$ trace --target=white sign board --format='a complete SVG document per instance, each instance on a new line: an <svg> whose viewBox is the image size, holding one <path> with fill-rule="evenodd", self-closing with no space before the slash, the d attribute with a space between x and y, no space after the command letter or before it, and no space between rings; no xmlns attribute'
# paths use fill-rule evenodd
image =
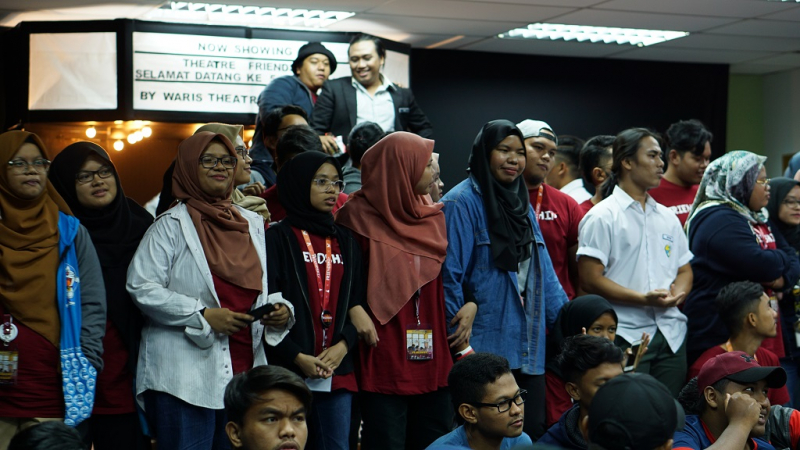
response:
<svg viewBox="0 0 800 450"><path fill-rule="evenodd" d="M135 110L147 110L224 113L258 113L257 98L266 85L274 78L292 73L291 66L299 49L307 41L254 39L159 33L133 32L133 106ZM349 44L322 42L334 55L337 62L337 68L330 78L350 76L347 51ZM405 76L398 80L387 74L392 81L408 84L408 56L397 53L386 58L395 57L395 63L400 63L397 73L402 75L404 67Z"/></svg>

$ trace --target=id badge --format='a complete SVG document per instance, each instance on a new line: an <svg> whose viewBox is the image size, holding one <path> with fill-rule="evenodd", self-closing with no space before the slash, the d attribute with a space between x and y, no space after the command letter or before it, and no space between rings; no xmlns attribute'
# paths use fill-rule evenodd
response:
<svg viewBox="0 0 800 450"><path fill-rule="evenodd" d="M19 355L16 343L14 340L17 336L18 330L16 326L7 319L4 324L0 324L0 385L12 385L16 384L18 371Z"/></svg>
<svg viewBox="0 0 800 450"><path fill-rule="evenodd" d="M407 359L416 361L433 360L433 336L432 327L428 324L421 324L419 325L411 325L407 326L406 333Z"/></svg>

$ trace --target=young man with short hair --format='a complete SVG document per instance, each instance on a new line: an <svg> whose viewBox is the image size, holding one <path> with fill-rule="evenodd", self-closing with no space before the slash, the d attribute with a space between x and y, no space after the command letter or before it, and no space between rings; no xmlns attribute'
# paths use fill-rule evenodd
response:
<svg viewBox="0 0 800 450"><path fill-rule="evenodd" d="M658 187L653 189L649 193L657 202L666 206L678 215L682 225L686 222L704 172L710 161L712 153L710 144L713 139L713 134L704 127L699 121L693 119L685 121L680 121L671 125L666 132L669 148L665 158L667 169Z"/></svg>
<svg viewBox="0 0 800 450"><path fill-rule="evenodd" d="M557 423L550 427L545 435L537 443L556 445L567 450L587 450L587 445L584 437L580 431L580 423L587 415L594 396L600 387L610 380L623 374L623 365L624 356L622 350L606 338L580 334L566 339L561 353L557 361L566 382L566 389L574 403L573 407L564 413Z"/></svg>
<svg viewBox="0 0 800 450"><path fill-rule="evenodd" d="M580 226L580 246L577 252L581 287L587 293L600 295L611 302L618 316L617 344L625 348L647 335L651 337L647 353L642 357L637 370L652 375L667 386L675 396L683 386L687 369L685 340L688 320L677 307L691 289L693 279L690 261L694 255L689 251L686 236L675 214L649 196L647 191L658 185L662 172L661 149L654 133L640 127L620 132L613 145L613 161L610 178L602 188L607 197L587 213Z"/></svg>
<svg viewBox="0 0 800 450"><path fill-rule="evenodd" d="M599 135L589 139L580 152L580 162L579 166L584 183L588 191L592 193L592 197L585 201L579 205L584 215L595 205L604 199L600 187L608 178L611 171L611 167L613 159L612 152L612 147L616 136L606 135Z"/></svg>
<svg viewBox="0 0 800 450"><path fill-rule="evenodd" d="M581 422L581 431L588 438L588 450L667 450L673 448L673 435L684 428L685 415L682 407L672 396L665 386L650 375L638 373L629 373L614 378L599 388L595 395L587 416Z"/></svg>
<svg viewBox="0 0 800 450"><path fill-rule="evenodd" d="M705 362L718 355L731 351L741 351L755 358L762 366L780 366L779 358L771 351L760 346L765 338L776 337L778 314L770 305L770 300L760 284L748 281L732 283L724 287L719 293L716 299L716 306L722 321L730 333L730 339L726 342L708 349L690 366L688 378L692 378L696 376ZM774 405L780 405L790 402L788 389L784 386L778 389L771 390L769 395L770 403Z"/></svg>
<svg viewBox="0 0 800 450"><path fill-rule="evenodd" d="M559 141L552 168L546 178L545 182L549 185L559 190L575 199L577 203L581 203L592 196L585 187L579 171L579 154L586 141L578 137L569 135L562 135Z"/></svg>
<svg viewBox="0 0 800 450"><path fill-rule="evenodd" d="M290 126L303 125L308 125L308 115L301 107L293 105L285 105L274 109L260 116L261 131L260 138L255 134L253 138L253 146L250 151L250 156L253 160L251 168L263 175L265 188L269 188L275 185L277 170L275 166L276 153L276 146L279 139ZM255 145L260 142L260 146Z"/></svg>
<svg viewBox="0 0 800 450"><path fill-rule="evenodd" d="M572 197L543 182L552 168L557 155L558 138L552 128L546 122L528 119L516 124L523 134L526 153L526 164L523 175L529 194L531 206L534 210L549 254L559 281L570 300L576 296L577 280L577 266L575 259L578 243L578 226L584 215L577 203Z"/></svg>
<svg viewBox="0 0 800 450"><path fill-rule="evenodd" d="M673 448L683 450L721 449L728 450L773 450L773 446L759 438L765 435L765 429L770 409L768 395L769 389L774 389L784 386L787 378L786 373L781 367L761 367L755 359L743 352L731 351L711 358L703 365L697 377L697 405L695 414L686 416L686 425L683 431L675 433Z"/></svg>
<svg viewBox="0 0 800 450"><path fill-rule="evenodd" d="M233 448L245 450L260 450L289 449L302 450L305 446L308 435L306 419L311 403L312 395L305 383L299 376L281 366L259 366L235 376L229 383L226 389L224 398L225 412L229 421L225 428Z"/></svg>
<svg viewBox="0 0 800 450"><path fill-rule="evenodd" d="M521 445L532 445L530 437L523 432L525 392L519 388L505 358L492 354L479 352L462 358L455 363L448 377L451 399L457 413L464 424L433 442L427 449L432 450L440 446L459 446L477 450L506 450Z"/></svg>

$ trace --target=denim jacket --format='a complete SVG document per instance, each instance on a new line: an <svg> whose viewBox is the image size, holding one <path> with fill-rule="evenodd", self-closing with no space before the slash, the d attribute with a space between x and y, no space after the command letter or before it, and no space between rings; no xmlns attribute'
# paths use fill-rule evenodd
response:
<svg viewBox="0 0 800 450"><path fill-rule="evenodd" d="M545 343L546 327L551 327L567 297L557 278L532 208L528 208L528 217L533 227L534 245L526 282L524 305L521 300L516 272L507 272L496 267L492 256L486 216L479 187L471 176L449 191L442 200L446 217L448 241L447 257L443 266L443 278L448 324L465 303L465 297L477 304L478 310L473 325L470 345L477 351L494 353L507 358L512 369L520 368L524 374L541 375L545 370Z"/></svg>

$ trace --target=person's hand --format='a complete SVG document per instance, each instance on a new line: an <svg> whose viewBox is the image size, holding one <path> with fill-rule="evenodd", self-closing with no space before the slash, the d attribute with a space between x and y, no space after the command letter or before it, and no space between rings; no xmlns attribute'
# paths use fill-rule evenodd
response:
<svg viewBox="0 0 800 450"><path fill-rule="evenodd" d="M276 302L275 306L275 310L264 316L260 318L261 324L265 326L270 326L278 328L284 327L288 321L290 317L290 313L288 308L284 305Z"/></svg>
<svg viewBox="0 0 800 450"><path fill-rule="evenodd" d="M258 196L263 193L266 189L264 185L260 182L256 182L249 185L242 189L242 193L247 196Z"/></svg>
<svg viewBox="0 0 800 450"><path fill-rule="evenodd" d="M469 342L472 327L477 311L477 304L472 302L466 302L459 310L450 323L450 326L458 326L454 333L447 338L450 342L450 347L453 348L458 347Z"/></svg>
<svg viewBox="0 0 800 450"><path fill-rule="evenodd" d="M247 314L234 312L226 308L206 308L203 313L203 316L215 332L226 335L231 335L248 326L254 318Z"/></svg>
<svg viewBox="0 0 800 450"><path fill-rule="evenodd" d="M762 411L761 405L751 396L742 392L737 392L732 395L727 393L724 403L724 410L730 424L737 422L741 424L744 429L749 430L758 423L760 415Z"/></svg>
<svg viewBox="0 0 800 450"><path fill-rule="evenodd" d="M375 326L373 322L369 317L367 313L361 305L357 305L349 310L349 318L356 329L358 333L359 338L363 340L368 346L376 347L379 340Z"/></svg>
<svg viewBox="0 0 800 450"><path fill-rule="evenodd" d="M648 345L650 341L650 336L646 333L642 333L641 343L635 357L632 371L636 371L641 359L648 349ZM628 351L632 350L629 347Z"/></svg>
<svg viewBox="0 0 800 450"><path fill-rule="evenodd" d="M307 354L299 353L295 358L294 362L301 370L307 378L316 379L329 377L328 373L330 372L326 364L325 364L318 358Z"/></svg>
<svg viewBox="0 0 800 450"><path fill-rule="evenodd" d="M321 142L324 152L330 155L336 155L339 151L338 145L334 136L327 135L323 135L319 137Z"/></svg>
<svg viewBox="0 0 800 450"><path fill-rule="evenodd" d="M336 368L338 368L348 351L345 341L343 340L320 353L317 357L320 360L327 366L331 374L326 376L327 377L332 375Z"/></svg>
<svg viewBox="0 0 800 450"><path fill-rule="evenodd" d="M784 286L784 280L782 276L770 282L762 283L761 282L762 286L766 287L773 290L782 289Z"/></svg>
<svg viewBox="0 0 800 450"><path fill-rule="evenodd" d="M673 292L674 285L672 285L670 290L662 289L657 289L646 293L645 296L646 303L651 306L666 307L678 306L683 302L686 296L686 292L682 292L676 295Z"/></svg>

